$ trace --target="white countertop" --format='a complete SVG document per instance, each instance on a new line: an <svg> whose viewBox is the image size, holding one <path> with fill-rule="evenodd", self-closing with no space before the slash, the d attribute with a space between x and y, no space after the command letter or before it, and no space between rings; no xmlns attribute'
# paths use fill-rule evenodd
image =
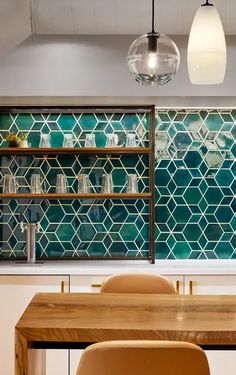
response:
<svg viewBox="0 0 236 375"><path fill-rule="evenodd" d="M131 272L150 272L169 275L220 275L236 275L236 260L166 260L156 260L155 265L151 264L147 261L113 261L115 260L99 261L81 261L47 261L42 264L16 264L14 261L10 262L0 261L0 275L22 275L26 274L31 275L105 275L116 273Z"/></svg>

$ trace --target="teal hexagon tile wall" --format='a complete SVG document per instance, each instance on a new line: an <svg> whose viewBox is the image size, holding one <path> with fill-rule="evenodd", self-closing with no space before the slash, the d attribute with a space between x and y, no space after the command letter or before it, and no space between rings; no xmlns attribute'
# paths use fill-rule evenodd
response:
<svg viewBox="0 0 236 375"><path fill-rule="evenodd" d="M156 164L155 169L156 203L155 211L156 219L156 258L161 259L235 259L236 231L235 197L236 193L236 123L235 110L158 110L156 117Z"/></svg>
<svg viewBox="0 0 236 375"><path fill-rule="evenodd" d="M156 118L155 183L156 187L155 220L155 243L156 259L235 259L236 241L236 110L171 110L157 110ZM34 221L39 214L41 227L37 243L37 255L50 258L54 257L58 258L101 257L126 257L147 256L149 247L148 236L149 209L147 200L123 201L122 200L52 201L5 200L0 203L0 259L19 258L24 257L25 235L20 232L19 223L20 214L28 221ZM104 146L106 141L105 135L114 131L118 134L119 145L124 145L127 132L135 132L139 146L148 146L147 116L143 114L38 114L12 114L0 115L0 146L5 147L4 137L8 131L29 131L29 141L32 147L38 147L41 133L50 134L52 147L61 147L63 140L63 134L71 134L76 140L76 146L83 147L86 133L95 133L97 146ZM19 191L28 192L31 173L41 173L45 191L54 192L56 173L65 173L72 193L78 190L77 174L88 173L94 191L99 191L101 187L101 176L104 172L112 173L116 191L124 191L126 173L137 173L140 192L147 192L149 188L147 168L148 158L144 155L140 156L99 157L63 156L45 158L41 157L1 157L1 174L12 173L18 175Z"/></svg>
<svg viewBox="0 0 236 375"><path fill-rule="evenodd" d="M147 258L149 254L149 201L145 200L74 200L70 201L22 200L2 200L0 210L0 259L25 258L25 233L20 232L20 220L33 222L40 218L40 231L37 235L37 256L45 258L114 257L142 257ZM113 174L114 192L126 192L127 174L132 173L137 175L138 183L138 191L143 193L149 191L149 157L145 155L114 156L80 155L63 155L45 157L41 156L9 156L1 157L1 168L0 172L1 182L5 174L12 174L17 176L18 188L17 193L28 193L32 174L40 174L44 192L49 193L55 192L56 182L56 176L61 173L66 175L70 193L78 192L78 175L82 173L89 176L91 187L91 192L101 192L102 178L103 173ZM62 147L64 134L72 134L76 147L83 147L87 133L94 133L97 147L105 147L106 135L115 132L118 136L118 146L124 146L127 138L127 133L135 133L137 146L146 148L149 144L149 128L148 114L142 113L123 113L43 114L33 114L21 113L0 115L0 147L6 146L5 136L9 131L17 133L24 131L29 133L29 142L32 147L38 147L42 133L49 134L52 147ZM4 189L1 183L0 192Z"/></svg>
<svg viewBox="0 0 236 375"><path fill-rule="evenodd" d="M12 200L9 202L2 203L0 208L2 213L1 218L0 230L1 236L1 258L20 258L24 257L25 242L25 234L22 234L19 227L19 219L20 215L25 221L35 221L39 215L40 219L40 231L37 235L37 256L47 258L51 257L55 258L104 257L135 257L137 256L148 257L149 249L148 235L149 209L148 203L145 200L135 201L109 200L101 201L84 200L62 201L57 200L53 201L20 201Z"/></svg>

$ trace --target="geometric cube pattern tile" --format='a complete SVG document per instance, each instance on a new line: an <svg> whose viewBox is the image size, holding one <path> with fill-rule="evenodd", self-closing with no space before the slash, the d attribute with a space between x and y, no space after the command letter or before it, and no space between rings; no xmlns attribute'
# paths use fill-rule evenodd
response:
<svg viewBox="0 0 236 375"><path fill-rule="evenodd" d="M59 155L57 156L50 156L46 157L42 156L33 156L29 157L21 156L13 156L2 157L2 165L0 173L1 180L5 174L11 174L17 176L17 193L24 193L30 192L30 182L32 174L40 174L44 193L54 193L56 188L56 179L58 174L63 174L66 176L70 193L78 193L78 175L85 174L89 176L90 185L92 193L101 192L102 186L102 176L104 173L111 174L114 186L114 193L126 192L127 173L132 173L137 175L138 183L138 190L143 193L149 191L149 182L148 155L129 155L129 157L122 155L118 156L76 155ZM0 192L2 192L3 186L0 187Z"/></svg>
<svg viewBox="0 0 236 375"><path fill-rule="evenodd" d="M25 234L20 232L20 220L33 222L40 218L40 231L37 235L37 257L50 258L109 257L149 257L149 200L143 200L64 200L24 200L2 200L0 210L0 259L25 258ZM89 175L91 186L91 192L101 192L102 174L107 173L112 174L114 186L114 192L126 192L126 176L130 173L136 174L138 178L138 190L143 193L149 191L149 155L114 155L110 156L100 155L56 155L46 157L42 156L5 156L1 158L0 178L9 173L17 176L18 189L19 193L29 192L31 174L35 173L41 175L44 192L51 193L55 192L56 176L62 173L66 175L70 193L78 192L78 175L82 173ZM28 140L32 147L38 147L41 133L50 134L51 147L62 147L64 134L72 134L76 147L84 147L86 134L94 133L97 147L105 147L106 135L115 132L118 136L118 145L124 146L127 134L131 132L136 134L136 139L138 147L147 147L149 143L149 128L148 114L143 113L81 114L20 114L0 114L0 147L6 146L5 135L10 131L17 133L22 132L29 132ZM1 183L0 192L3 192Z"/></svg>
<svg viewBox="0 0 236 375"><path fill-rule="evenodd" d="M12 201L1 203L0 209L2 213L0 226L1 240L1 259L15 258L19 259L24 257L25 251L25 233L22 234L19 227L19 214L21 214L26 221L35 221L39 214L40 220L40 231L37 235L37 257L50 258L66 258L93 257L148 257L149 249L148 235L149 219L149 209L148 202L141 200L130 201L114 200L103 200L99 201L85 200L62 201L60 200L50 201L46 200L38 201L22 201L10 200Z"/></svg>
<svg viewBox="0 0 236 375"><path fill-rule="evenodd" d="M156 115L156 146L155 183L156 189L155 222L155 250L157 259L236 259L236 110L162 110L158 109ZM113 257L147 257L149 249L148 234L149 212L148 201L142 200L91 200L55 201L3 200L0 205L0 259L22 258L25 253L25 234L20 233L19 222L20 214L27 221L34 221L39 214L42 229L37 236L37 255L42 257L71 258L100 256ZM124 146L127 132L135 132L140 147L148 147L148 122L146 114L102 114L12 114L0 115L0 148L5 146L4 136L9 130L16 132L25 131L29 132L29 141L32 147L38 147L41 133L50 133L52 147L61 147L63 142L63 134L71 133L78 142L74 146L83 147L86 133L95 133L97 146L105 146L106 134L115 131L118 135L119 145ZM101 184L101 176L104 172L112 173L116 192L122 192L125 188L125 177L127 173L137 173L140 192L147 192L149 188L147 165L148 156L113 156L109 158L102 156L71 156L39 157L2 157L1 162L1 174L12 172L18 176L19 192L28 192L31 173L41 173L46 192L54 192L56 173L66 173L71 192L77 192L77 174L88 172L94 191L99 191Z"/></svg>
<svg viewBox="0 0 236 375"><path fill-rule="evenodd" d="M156 258L163 259L236 259L236 110L158 110L156 118L156 163L155 170L156 204L155 210L156 230L155 236L156 246Z"/></svg>

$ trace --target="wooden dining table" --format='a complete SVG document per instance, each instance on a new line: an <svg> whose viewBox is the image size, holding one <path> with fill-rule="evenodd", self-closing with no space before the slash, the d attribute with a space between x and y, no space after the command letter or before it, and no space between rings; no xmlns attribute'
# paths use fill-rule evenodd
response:
<svg viewBox="0 0 236 375"><path fill-rule="evenodd" d="M191 296L167 295L80 293L37 293L29 304L15 327L15 375L26 375L45 374L45 349L56 348L84 348L92 343L110 340L167 340L188 341L199 345L205 349L215 349L220 350L236 349L236 296L203 296L199 295Z"/></svg>

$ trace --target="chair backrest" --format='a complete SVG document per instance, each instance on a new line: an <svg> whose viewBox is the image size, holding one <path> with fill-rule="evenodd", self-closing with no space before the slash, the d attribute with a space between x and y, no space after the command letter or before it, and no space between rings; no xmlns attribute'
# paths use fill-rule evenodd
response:
<svg viewBox="0 0 236 375"><path fill-rule="evenodd" d="M121 274L113 275L109 277L103 282L101 287L100 292L105 293L134 293L157 294L175 294L175 289L172 283L166 278L162 276L155 274L150 274L136 273L134 274Z"/></svg>
<svg viewBox="0 0 236 375"><path fill-rule="evenodd" d="M199 347L193 344L184 342L160 341L112 341L108 342L103 342L89 346L82 355L76 375L210 375L208 362L204 351Z"/></svg>

